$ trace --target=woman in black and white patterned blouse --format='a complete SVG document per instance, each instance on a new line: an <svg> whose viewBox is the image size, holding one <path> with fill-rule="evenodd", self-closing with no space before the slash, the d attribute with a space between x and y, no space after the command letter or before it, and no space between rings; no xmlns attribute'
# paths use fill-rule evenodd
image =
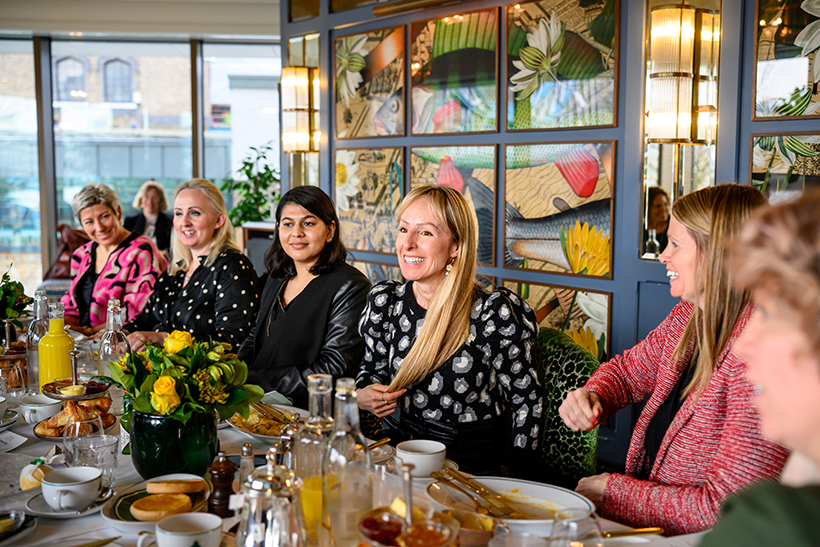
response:
<svg viewBox="0 0 820 547"><path fill-rule="evenodd" d="M499 474L505 454L511 454L516 464L532 461L538 441L541 410L541 394L532 362L532 343L537 327L535 313L511 291L500 287L489 294L476 283L477 218L461 194L449 187L425 186L412 190L398 208L399 222L396 249L405 285L388 280L373 287L358 327L365 342L365 356L357 380L359 407L382 417L392 439L422 438L439 440L447 446L447 455L465 470L475 474ZM512 430L512 448L505 446L506 432Z"/></svg>

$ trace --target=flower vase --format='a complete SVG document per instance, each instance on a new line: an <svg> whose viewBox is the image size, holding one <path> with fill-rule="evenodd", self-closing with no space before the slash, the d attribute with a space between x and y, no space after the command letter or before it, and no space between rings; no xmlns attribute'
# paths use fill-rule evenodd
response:
<svg viewBox="0 0 820 547"><path fill-rule="evenodd" d="M213 462L218 450L217 423L214 413L194 413L186 424L167 416L161 416L144 413L134 410L130 425L130 436L132 460L138 473L145 479L173 473L187 473L201 476L205 474L209 465Z"/></svg>

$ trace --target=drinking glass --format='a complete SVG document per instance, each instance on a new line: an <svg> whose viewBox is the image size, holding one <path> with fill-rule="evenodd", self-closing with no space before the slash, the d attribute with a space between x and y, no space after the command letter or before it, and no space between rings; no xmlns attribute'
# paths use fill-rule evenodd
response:
<svg viewBox="0 0 820 547"><path fill-rule="evenodd" d="M489 547L548 547L548 541L543 537L539 535L526 533L502 533L494 536L488 543Z"/></svg>
<svg viewBox="0 0 820 547"><path fill-rule="evenodd" d="M26 383L21 366L17 363L8 363L0 365L0 378L6 379L6 392L5 397L7 398L8 408L13 409L19 405L19 401L26 396Z"/></svg>
<svg viewBox="0 0 820 547"><path fill-rule="evenodd" d="M84 436L73 440L72 467L92 467L100 470L103 489L112 489L116 478L119 440L118 436L104 434L97 436Z"/></svg>
<svg viewBox="0 0 820 547"><path fill-rule="evenodd" d="M66 465L70 467L74 466L74 445L79 438L84 437L100 437L103 433L103 427L101 417L95 413L80 413L69 416L65 428L63 438L63 446L66 463Z"/></svg>
<svg viewBox="0 0 820 547"><path fill-rule="evenodd" d="M595 512L590 515L585 512L564 511L556 514L556 519L553 523L550 538L550 547L603 547L602 531Z"/></svg>
<svg viewBox="0 0 820 547"><path fill-rule="evenodd" d="M390 506L394 499L399 498L404 499L404 491L403 480L399 471L399 467L402 463L400 459L394 456L387 459L374 465L373 484L373 507Z"/></svg>

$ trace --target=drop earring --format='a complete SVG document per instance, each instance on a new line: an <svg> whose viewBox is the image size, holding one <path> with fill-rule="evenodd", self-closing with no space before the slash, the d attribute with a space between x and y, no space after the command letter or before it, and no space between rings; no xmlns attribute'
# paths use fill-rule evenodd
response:
<svg viewBox="0 0 820 547"><path fill-rule="evenodd" d="M453 267L453 263L455 260L455 258L452 258L451 261L448 262L445 268L445 276L449 275Z"/></svg>

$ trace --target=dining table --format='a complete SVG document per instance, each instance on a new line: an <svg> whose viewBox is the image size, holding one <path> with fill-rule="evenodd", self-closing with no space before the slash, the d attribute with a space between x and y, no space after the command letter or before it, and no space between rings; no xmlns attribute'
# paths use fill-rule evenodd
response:
<svg viewBox="0 0 820 547"><path fill-rule="evenodd" d="M3 543L2 547L11 546L54 547L92 541L120 536L115 543L122 547L136 547L139 536L133 533L124 533L107 522L99 511L85 516L68 519L59 519L37 516L37 524L33 532L14 542ZM35 436L32 425L27 423L21 417L14 425L0 434L0 451L9 439L8 432L25 438L24 442L6 453L30 456L32 460L45 457L57 442L41 440ZM268 452L269 443L232 427L223 427L218 430L221 451L230 456L238 456L244 443L250 443L255 456L262 456ZM114 491L121 491L144 480L135 469L131 456L119 453L116 479L114 483ZM26 510L26 502L41 491L40 487L0 497L0 512L15 510ZM627 526L605 519L599 519L603 530L626 530ZM423 481L414 481L414 499L426 500ZM224 519L223 529L227 531L238 522L239 516ZM119 422L108 434L119 435ZM632 544L633 540L622 543L610 541L605 545ZM651 545L657 542L647 539L643 545ZM681 543L678 545L694 545L697 543ZM6 483L4 487L12 486Z"/></svg>

